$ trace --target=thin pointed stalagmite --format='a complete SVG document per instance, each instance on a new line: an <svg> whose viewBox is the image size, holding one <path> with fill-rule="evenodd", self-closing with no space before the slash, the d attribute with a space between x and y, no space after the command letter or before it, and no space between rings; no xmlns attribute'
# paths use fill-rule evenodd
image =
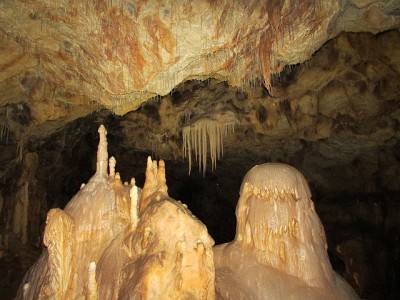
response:
<svg viewBox="0 0 400 300"><path fill-rule="evenodd" d="M100 138L98 147L97 156L96 173L102 175L102 176L107 177L108 154L107 145L107 136L106 138L107 132L104 126L105 125L100 125L99 130L98 128L99 138Z"/></svg>
<svg viewBox="0 0 400 300"><path fill-rule="evenodd" d="M130 204L130 208L131 226L132 230L136 229L137 224L139 220L139 193L137 185L136 187L136 182L134 178L132 178L131 181L130 197L131 201Z"/></svg>
<svg viewBox="0 0 400 300"><path fill-rule="evenodd" d="M112 156L109 160L109 177L112 178L115 176L115 169L116 163L116 159Z"/></svg>

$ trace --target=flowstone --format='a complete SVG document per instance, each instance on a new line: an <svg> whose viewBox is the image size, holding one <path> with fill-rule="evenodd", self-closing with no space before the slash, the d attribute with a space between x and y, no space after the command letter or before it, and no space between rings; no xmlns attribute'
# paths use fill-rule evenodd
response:
<svg viewBox="0 0 400 300"><path fill-rule="evenodd" d="M256 166L247 173L240 190L240 197L237 207L237 230L234 242L213 247L214 243L205 226L188 209L186 205L169 197L165 174L165 163L161 159L158 163L148 158L145 183L142 189L136 186L135 179L131 178L131 184L122 184L116 165L115 157L108 159L106 131L103 125L99 127L100 140L97 155L96 173L71 200L64 209L51 209L48 214L44 237L45 250L32 268L27 273L20 286L16 299L230 299L357 299L356 293L333 271L328 259L326 240L323 227L315 211L308 185L303 176L293 167L282 164L265 164Z"/></svg>
<svg viewBox="0 0 400 300"><path fill-rule="evenodd" d="M223 299L358 299L348 284L333 271L327 255L327 246L324 230L314 208L309 187L305 179L299 171L289 165L274 163L266 163L252 168L245 176L240 191L240 198L236 209L237 223L236 237L233 242L214 247L214 256L216 272L216 290L217 296Z"/></svg>
<svg viewBox="0 0 400 300"><path fill-rule="evenodd" d="M212 247L215 243L208 234L206 227L181 203L168 197L165 175L165 166L162 160L158 163L148 158L145 183L143 189L137 187L133 178L130 185L123 185L118 174L115 170L116 161L113 157L108 160L106 131L103 125L99 129L100 139L97 156L97 169L95 174L68 203L64 210L52 209L48 214L44 237L44 243L47 248L25 277L18 292L17 299L210 299L214 299L215 288L213 256Z"/></svg>

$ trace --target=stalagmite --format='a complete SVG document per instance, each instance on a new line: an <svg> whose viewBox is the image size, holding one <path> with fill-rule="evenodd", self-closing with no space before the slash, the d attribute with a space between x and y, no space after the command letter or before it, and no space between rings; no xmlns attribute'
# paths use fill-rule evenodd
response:
<svg viewBox="0 0 400 300"><path fill-rule="evenodd" d="M88 278L87 293L86 300L97 300L98 298L98 286L96 280L96 264L95 262L91 262L88 269Z"/></svg>
<svg viewBox="0 0 400 300"><path fill-rule="evenodd" d="M348 285L333 271L328 258L326 240L323 227L314 209L310 191L307 183L302 175L291 166L276 163L258 165L251 169L244 178L240 191L240 198L236 209L237 223L236 239L231 243L220 245L214 248L214 255L216 270L216 279L217 295L224 299L357 299L356 295Z"/></svg>
<svg viewBox="0 0 400 300"><path fill-rule="evenodd" d="M71 280L72 248L74 236L73 237L74 222L70 215L59 209L51 209L48 214L44 236L44 244L48 250L48 271L45 283L41 290L41 296L45 298L48 297L56 299L66 299L70 297L69 288L72 282Z"/></svg>
<svg viewBox="0 0 400 300"><path fill-rule="evenodd" d="M139 220L139 190L137 186L134 178L131 179L130 199L131 200L130 207L131 225L133 231L136 227Z"/></svg>
<svg viewBox="0 0 400 300"><path fill-rule="evenodd" d="M112 156L109 160L109 177L112 178L115 176L115 173L116 159L113 157Z"/></svg>
<svg viewBox="0 0 400 300"><path fill-rule="evenodd" d="M152 161L149 156L147 161L146 176L146 180L143 188L141 192L139 203L139 208L140 212L143 212L151 201L155 199L159 200L161 196L168 196L168 188L166 184L165 173L165 164L163 160L160 160L158 166L156 161Z"/></svg>
<svg viewBox="0 0 400 300"><path fill-rule="evenodd" d="M66 206L64 210L56 214L49 212L48 223L45 230L45 243L48 247L37 262L27 274L24 283L29 283L29 289L25 291L26 299L36 299L39 294L45 298L51 297L55 293L69 293L67 298L72 299L85 294L89 278L88 267L90 263L98 261L106 245L110 243L129 223L130 218L129 209L129 187L124 187L118 178L108 178L107 169L108 157L106 133L104 126L100 126L99 131L100 138L97 155L96 172L87 184L82 187ZM63 234L57 235L57 231L64 232L61 227L64 221L51 221L57 216L62 216L62 220L70 218L73 222L72 232L67 235ZM70 257L69 261L61 272L58 261L61 254L65 261L65 257ZM54 284L47 284L47 282L61 282L67 286L62 289ZM23 296L19 293L19 297Z"/></svg>
<svg viewBox="0 0 400 300"><path fill-rule="evenodd" d="M106 138L107 132L104 126L102 125L101 125L98 130L100 139L99 144L97 155L96 173L106 176L107 174L108 150L107 152L107 140Z"/></svg>
<svg viewBox="0 0 400 300"><path fill-rule="evenodd" d="M168 196L165 174L165 165L162 160L158 164L149 157L146 172L146 179L143 190L137 187L134 178L129 185L122 185L119 173L115 171L116 160L110 158L110 176L107 175L107 141L105 128L100 126L99 131L100 139L97 155L97 167L96 172L89 182L80 189L63 210L53 209L49 211L45 232L44 242L47 247L21 283L16 299L110 299L125 298L148 299L177 299L181 298L214 299L214 268L212 247L214 242L208 234L206 227L184 206Z"/></svg>
<svg viewBox="0 0 400 300"><path fill-rule="evenodd" d="M48 214L44 237L45 250L21 283L16 299L242 299L356 299L356 295L351 289L332 269L327 256L324 230L314 208L309 187L303 176L295 168L281 164L267 164L256 166L246 174L240 190L240 197L236 212L237 218L237 233L233 242L212 248L214 243L205 226L180 202L169 197L165 174L165 163L161 159L158 163L148 156L144 188L140 190L133 177L130 184L122 184L119 173L115 171L116 159L109 158L110 175L107 175L107 148L106 129L101 125L96 174L81 188L64 209L51 209Z"/></svg>

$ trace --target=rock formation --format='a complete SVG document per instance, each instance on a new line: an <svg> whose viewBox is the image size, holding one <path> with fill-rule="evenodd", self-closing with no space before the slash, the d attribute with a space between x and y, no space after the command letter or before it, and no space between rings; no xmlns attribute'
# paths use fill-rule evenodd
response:
<svg viewBox="0 0 400 300"><path fill-rule="evenodd" d="M193 122L187 121L191 123L182 129L183 143L183 156L188 157L189 165L189 173L190 175L192 164L192 156L194 151L194 156L199 165L199 172L202 172L204 176L205 174L207 166L208 154L210 154L211 164L211 168L213 171L216 167L217 160L221 158L223 154L223 147L226 136L234 132L234 126L239 122L233 113L229 111L226 111L215 116L200 116Z"/></svg>
<svg viewBox="0 0 400 300"><path fill-rule="evenodd" d="M357 297L348 284L333 271L327 255L327 245L323 227L315 211L308 185L303 176L294 168L285 164L267 163L252 168L245 176L240 191L240 198L236 209L237 223L236 239L231 243L215 246L214 251L217 295L223 299L356 299Z"/></svg>
<svg viewBox="0 0 400 300"><path fill-rule="evenodd" d="M160 161L158 167L156 161L148 160L145 186L140 190L132 179L132 185L123 185L115 169L115 159L110 159L110 173L106 172L108 159L106 131L102 125L99 129L100 139L97 156L97 170L94 176L84 185L63 210L51 209L48 214L44 236L44 243L47 248L23 280L16 299L162 299L213 299L215 291L214 284L214 268L212 248L214 242L208 234L206 227L192 215L185 205L168 197L165 176L164 162Z"/></svg>
<svg viewBox="0 0 400 300"><path fill-rule="evenodd" d="M348 285L333 272L327 257L324 230L315 212L307 183L300 173L292 167L281 164L267 164L254 167L244 178L237 210L238 225L235 241L212 249L214 243L205 226L180 202L168 197L165 175L165 166L162 160L158 164L149 157L147 162L146 179L143 189L139 189L132 178L131 185L123 184L115 171L116 159L110 158L107 172L108 155L105 126L99 126L100 139L97 155L96 173L80 190L64 209L51 209L48 214L44 237L44 243L47 248L25 277L20 287L17 299L213 299L279 299L294 297L308 299L352 299L357 297Z"/></svg>
<svg viewBox="0 0 400 300"><path fill-rule="evenodd" d="M147 157L162 158L168 166L168 194L175 199L184 199L195 215L205 223L211 236L220 243L232 240L236 232L234 213L239 185L244 175L252 166L266 162L283 162L301 170L313 191L313 199L325 229L333 268L348 281L363 299L400 298L400 204L400 85L400 1L392 0L281 0L251 1L163 0L134 1L112 0L1 0L0 9L0 294L12 299L23 276L37 258L45 244L54 252L63 241L53 244L50 232L44 235L46 216L51 208L64 208L83 182L88 182L96 170L96 162L90 155L98 145L96 130L103 123L111 132L108 138L110 156L118 157L118 175L114 158L104 159L101 168L118 193L118 202L128 210L124 216L133 228L139 225L139 214L144 212L153 197L135 198L144 182ZM62 210L50 213L49 223L63 227L67 237L72 227L70 211ZM92 279L99 267L97 261L84 268L89 286L96 286ZM136 178L122 189L119 178ZM188 177L187 163L194 165ZM224 136L224 129L235 130ZM80 210L72 205L67 210Z"/></svg>
<svg viewBox="0 0 400 300"><path fill-rule="evenodd" d="M94 2L57 0L22 1L6 0L1 3L0 12L1 34L3 57L0 72L1 90L13 89L14 93L1 98L1 105L19 102L19 95L26 95L29 99L31 110L36 122L40 123L66 116L87 114L93 106L100 105L121 114L137 109L142 102L157 95L166 95L181 82L191 79L204 79L210 77L226 80L233 86L243 86L260 79L271 90L271 75L281 72L285 66L304 62L327 41L343 31L375 33L400 26L397 1L332 1L316 0L301 2L289 0L281 1L175 1L144 1L100 0ZM42 110L44 104L53 110Z"/></svg>

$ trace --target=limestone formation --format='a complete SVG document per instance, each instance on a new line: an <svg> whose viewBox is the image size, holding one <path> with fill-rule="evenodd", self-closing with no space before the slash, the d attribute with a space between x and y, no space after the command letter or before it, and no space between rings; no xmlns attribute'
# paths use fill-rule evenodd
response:
<svg viewBox="0 0 400 300"><path fill-rule="evenodd" d="M39 123L69 115L73 112L76 116L86 114L96 106L103 106L121 114L138 108L142 102L157 95L166 95L178 84L189 79L202 79L210 77L226 80L233 86L249 85L259 79L271 90L271 76L283 70L285 66L304 62L329 39L344 31L358 32L367 31L375 33L399 26L398 1L371 1L361 4L357 1L334 1L316 0L300 2L288 0L282 1L170 1L90 1L42 0L38 1L6 0L0 5L0 36L2 43L2 59L0 71L0 90L11 88L17 94L27 93L34 118ZM17 102L19 97L10 94L0 100L0 105ZM43 104L52 109L43 110Z"/></svg>
<svg viewBox="0 0 400 300"><path fill-rule="evenodd" d="M105 129L102 124L99 129L100 140L98 148L96 173L69 202L65 209L51 209L48 214L43 243L47 248L25 277L20 287L17 299L220 299L338 299L355 299L355 294L343 280L333 272L327 256L326 241L323 228L315 212L308 185L303 176L295 168L281 164L270 164L258 165L248 172L243 181L237 211L237 234L233 242L212 248L214 243L205 226L180 202L168 197L165 175L165 164L161 159L158 163L147 158L146 179L143 189L138 189L133 178L130 185L122 185L119 176L115 171L116 160L112 156L109 161L110 171L107 172L107 142Z"/></svg>
<svg viewBox="0 0 400 300"><path fill-rule="evenodd" d="M205 115L187 125L182 129L183 141L183 155L188 158L189 164L189 175L191 171L192 161L192 156L194 151L194 156L199 166L199 172L205 174L207 165L208 155L209 154L211 161L211 170L215 170L217 161L222 157L224 148L224 140L226 136L234 132L234 127L238 122L238 120L232 112L227 111L211 116Z"/></svg>
<svg viewBox="0 0 400 300"><path fill-rule="evenodd" d="M179 299L214 299L214 267L212 247L214 242L208 234L206 227L182 204L170 198L167 193L164 161L156 162L149 158L146 173L146 180L143 190L137 187L133 178L130 185L123 185L115 168L115 159L109 158L110 172L107 172L107 142L105 129L102 124L99 129L100 140L97 155L97 169L95 175L84 185L63 210L51 209L48 214L44 238L44 243L47 248L25 277L18 293L17 299Z"/></svg>
<svg viewBox="0 0 400 300"><path fill-rule="evenodd" d="M357 297L348 284L333 271L328 258L325 234L321 223L315 211L308 185L303 176L294 168L285 164L267 163L252 168L245 176L240 191L240 198L236 209L237 223L236 239L231 243L215 246L214 251L217 295L223 299L357 299Z"/></svg>
<svg viewBox="0 0 400 300"><path fill-rule="evenodd" d="M327 234L334 266L364 298L400 298L398 257L400 170L400 30L400 0L218 0L145 0L1 0L0 5L0 257L0 294L12 299L23 272L31 266L42 246L47 212L53 207L64 207L82 182L87 182L96 168L86 153L96 147L95 129L103 122L113 134L109 140L111 154L118 158L119 170L115 171L116 161L105 156L99 161L98 174L87 184L82 184L80 198L64 210L49 214L48 224L63 224L67 236L67 220L73 219L75 231L84 226L88 236L74 243L77 248L85 248L102 225L85 225L77 217L82 212L101 224L113 221L117 226L100 234L106 244L127 227L133 230L140 225L140 217L156 198L162 201L167 192L165 183L154 183L142 194L144 163L147 156L164 158L174 183L168 187L168 194L184 199L204 222L210 222L209 228L216 240L228 241L234 234L234 219L227 213L234 209L237 191L233 189L251 166L267 161L289 163L302 171L313 187ZM85 262L78 272L88 281L80 289L91 298L97 285L92 279L99 271L98 254L85 254L81 257ZM108 212L101 216L86 209L84 195L100 198L94 209L103 209ZM56 281L51 266L36 284L51 288ZM197 181L197 169L188 178L186 163L182 157L194 165L198 162L204 177ZM234 113L234 123L219 122L217 113ZM45 240L53 254L63 241ZM114 205L98 196L105 193L122 209L116 211ZM38 288L28 282L23 289L27 295ZM130 184L121 184L120 177L138 178ZM353 245L340 253L336 249L341 245ZM46 255L40 259L58 265ZM149 176L161 173L150 167ZM224 136L224 128L236 131ZM57 296L70 292L62 288ZM190 195L188 186L197 192Z"/></svg>
<svg viewBox="0 0 400 300"><path fill-rule="evenodd" d="M33 216L35 211L37 211L39 203L30 203L29 191L35 185L36 181L35 174L38 162L38 158L36 153L26 153L24 157L22 162L24 167L24 171L18 182L18 190L16 194L16 201L13 214L13 220L12 229L14 233L20 237L23 244L27 244L29 241L29 232L28 223L34 223Z"/></svg>

